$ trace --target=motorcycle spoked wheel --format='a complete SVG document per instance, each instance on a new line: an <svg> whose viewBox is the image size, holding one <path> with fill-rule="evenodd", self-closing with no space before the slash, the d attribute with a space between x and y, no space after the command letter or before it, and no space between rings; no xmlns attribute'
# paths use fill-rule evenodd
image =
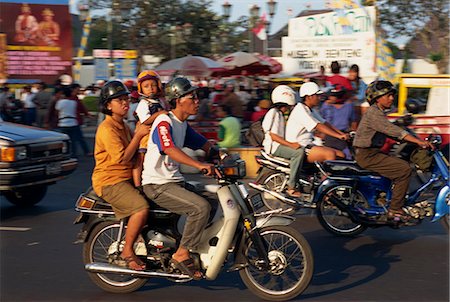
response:
<svg viewBox="0 0 450 302"><path fill-rule="evenodd" d="M83 260L85 264L96 262L105 263L109 263L108 258L108 252L111 245L117 241L120 225L118 222L105 222L97 225L90 234L89 238L83 247ZM137 278L126 275L113 274L93 273L88 272L88 274L91 279L97 286L106 291L114 293L129 293L135 291L144 286L147 281L145 278ZM124 240L125 234L123 234L122 240Z"/></svg>
<svg viewBox="0 0 450 302"><path fill-rule="evenodd" d="M284 185L286 180L286 175L283 173L272 171L266 174L260 181L265 187L267 189L281 194L285 187ZM264 193L263 196L266 202L265 203L267 207L271 210L275 210L280 209L284 210L291 209L296 206L285 203L268 193Z"/></svg>
<svg viewBox="0 0 450 302"><path fill-rule="evenodd" d="M353 222L349 216L349 214L341 210L329 200L331 197L338 198L342 203L349 204L353 201L353 205L358 205L364 208L368 207L367 201L359 191L353 192L353 188L349 186L336 186L327 191L317 203L317 216L321 225L329 232L334 235L348 237L352 237L364 232L367 228L367 226Z"/></svg>
<svg viewBox="0 0 450 302"><path fill-rule="evenodd" d="M313 255L310 246L304 237L293 228L285 226L271 226L260 230L261 237L266 242L270 264L269 270L258 267L258 262L259 258L251 240L249 240L245 249L245 254L250 265L239 271L240 276L247 288L260 298L272 301L284 301L292 299L302 293L307 287L312 279L314 264Z"/></svg>

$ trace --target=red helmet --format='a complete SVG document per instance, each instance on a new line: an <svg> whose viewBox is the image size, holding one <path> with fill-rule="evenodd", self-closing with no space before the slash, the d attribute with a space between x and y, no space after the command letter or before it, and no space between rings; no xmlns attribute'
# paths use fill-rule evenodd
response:
<svg viewBox="0 0 450 302"><path fill-rule="evenodd" d="M137 80L137 84L138 92L141 94L143 94L142 90L141 83L146 80L155 80L158 86L158 93L156 93L160 96L162 96L163 92L162 84L159 76L157 72L152 70L144 70L138 75Z"/></svg>

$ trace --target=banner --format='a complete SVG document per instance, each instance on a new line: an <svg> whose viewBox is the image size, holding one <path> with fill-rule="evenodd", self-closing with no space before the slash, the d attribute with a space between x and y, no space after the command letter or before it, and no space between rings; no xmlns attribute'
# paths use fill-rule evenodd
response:
<svg viewBox="0 0 450 302"><path fill-rule="evenodd" d="M18 1L12 0L6 1L0 0L0 18L1 22L0 32L6 36L6 51L0 53L0 62L6 61L5 73L0 73L0 82L17 83L34 83L40 81L52 84L63 74L72 74L72 37L71 18L69 12L69 2L65 0L42 0Z"/></svg>
<svg viewBox="0 0 450 302"><path fill-rule="evenodd" d="M341 25L341 16L334 12L313 15L291 19L289 22L288 36L282 38L282 54L284 61L289 61L291 64L283 64L285 73L309 73L318 72L323 65L330 73L329 67L332 61L339 61L342 68L341 72L345 73L352 64L359 64L361 76L375 76L376 38L374 27L375 17L375 12L374 7L367 7L363 9L355 9L345 10L345 18L349 22Z"/></svg>

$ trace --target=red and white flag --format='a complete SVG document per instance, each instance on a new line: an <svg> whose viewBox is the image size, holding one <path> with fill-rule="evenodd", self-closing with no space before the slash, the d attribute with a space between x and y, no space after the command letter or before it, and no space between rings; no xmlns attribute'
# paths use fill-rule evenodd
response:
<svg viewBox="0 0 450 302"><path fill-rule="evenodd" d="M260 19L252 30L257 37L261 40L265 40L267 39L266 26L265 24L266 20L266 15L267 14L263 13Z"/></svg>

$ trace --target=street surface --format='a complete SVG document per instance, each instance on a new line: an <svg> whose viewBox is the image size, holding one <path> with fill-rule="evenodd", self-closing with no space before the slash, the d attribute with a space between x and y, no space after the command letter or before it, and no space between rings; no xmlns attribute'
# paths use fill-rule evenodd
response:
<svg viewBox="0 0 450 302"><path fill-rule="evenodd" d="M124 295L112 294L102 291L91 282L83 268L82 257L82 245L72 244L81 226L71 224L77 215L73 207L79 193L90 187L90 178L94 162L93 158L82 158L78 168L69 178L50 187L44 201L32 208L23 209L10 205L2 196L0 203L1 274L0 302L27 301L250 301L261 301L244 287L237 272L220 274L217 280L177 284L161 279L152 279L140 291ZM440 223L425 222L421 225L397 230L386 228L370 229L356 238L350 239L334 237L323 230L314 216L300 215L293 226L304 235L312 247L315 259L315 271L310 287L294 301L449 301L449 238Z"/></svg>

